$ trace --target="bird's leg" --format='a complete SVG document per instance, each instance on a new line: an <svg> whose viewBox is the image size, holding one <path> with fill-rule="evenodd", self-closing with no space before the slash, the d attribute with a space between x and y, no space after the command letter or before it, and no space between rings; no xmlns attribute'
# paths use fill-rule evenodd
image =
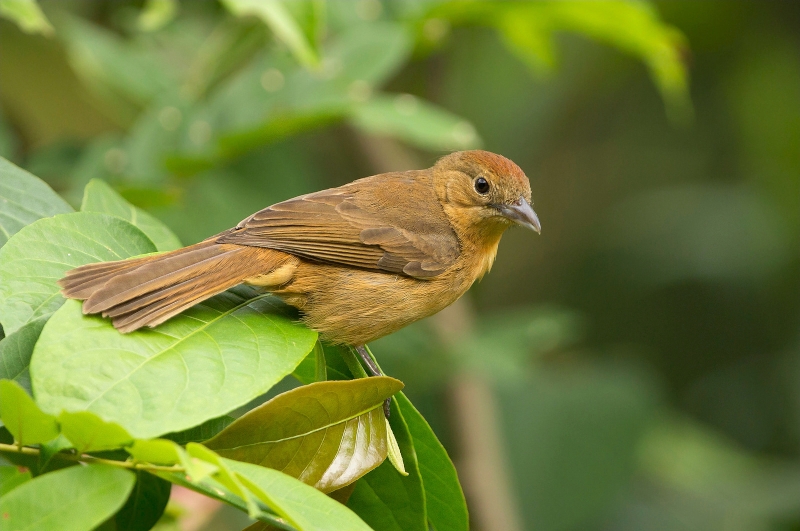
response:
<svg viewBox="0 0 800 531"><path fill-rule="evenodd" d="M359 355L365 363L370 373L374 376L383 376L384 374L367 351L363 344L355 347L355 348ZM384 402L383 407L386 418L389 418L390 414L390 402L391 398L387 398Z"/></svg>
<svg viewBox="0 0 800 531"><path fill-rule="evenodd" d="M365 363L370 373L374 376L383 376L384 374L376 364L363 345L355 347L357 352Z"/></svg>

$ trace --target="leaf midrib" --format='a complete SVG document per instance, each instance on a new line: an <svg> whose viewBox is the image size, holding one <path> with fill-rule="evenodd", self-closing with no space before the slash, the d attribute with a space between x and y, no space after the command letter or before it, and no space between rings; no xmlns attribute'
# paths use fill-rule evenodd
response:
<svg viewBox="0 0 800 531"><path fill-rule="evenodd" d="M272 444L276 444L300 438L306 437L312 434L347 422L369 413L381 407L383 400L381 400L378 404L365 410L359 412L336 422L330 423L308 431L285 438L268 441L262 441L233 447L219 448L215 450L237 450L243 448L253 447L261 445Z"/></svg>

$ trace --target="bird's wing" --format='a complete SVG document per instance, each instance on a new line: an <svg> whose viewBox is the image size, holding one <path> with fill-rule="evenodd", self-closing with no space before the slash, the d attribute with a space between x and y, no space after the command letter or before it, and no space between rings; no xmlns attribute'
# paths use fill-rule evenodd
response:
<svg viewBox="0 0 800 531"><path fill-rule="evenodd" d="M326 190L285 201L262 210L243 221L236 227L220 235L217 242L269 248L286 252L310 260L401 274L417 278L429 278L440 274L457 260L460 250L459 242L438 201L428 177L418 172L406 172L365 178L342 187Z"/></svg>

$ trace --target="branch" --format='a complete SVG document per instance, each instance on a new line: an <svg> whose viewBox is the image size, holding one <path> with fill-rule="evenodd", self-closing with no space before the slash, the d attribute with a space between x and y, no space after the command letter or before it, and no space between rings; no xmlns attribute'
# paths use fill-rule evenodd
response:
<svg viewBox="0 0 800 531"><path fill-rule="evenodd" d="M157 472L179 472L184 473L185 469L179 465L164 466L128 461L119 461L100 458L85 454L55 453L53 457L65 460L88 463L100 463L127 469ZM15 453L24 455L39 456L42 452L37 448L0 443L0 452L4 452Z"/></svg>

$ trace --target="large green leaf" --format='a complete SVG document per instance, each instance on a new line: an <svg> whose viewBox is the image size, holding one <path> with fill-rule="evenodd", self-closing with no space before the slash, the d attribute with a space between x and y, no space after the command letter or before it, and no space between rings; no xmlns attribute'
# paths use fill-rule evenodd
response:
<svg viewBox="0 0 800 531"><path fill-rule="evenodd" d="M155 251L154 245L139 229L120 219L97 213L82 212L65 214L39 220L19 231L0 251L0 318L6 334L11 334L25 324L40 317L49 315L61 306L64 300L60 294L57 282L68 270L87 263L122 259Z"/></svg>
<svg viewBox="0 0 800 531"><path fill-rule="evenodd" d="M136 471L136 484L127 501L114 517L117 531L148 531L153 527L162 515L170 497L171 487L170 483L147 472Z"/></svg>
<svg viewBox="0 0 800 531"><path fill-rule="evenodd" d="M32 383L38 402L46 412L89 410L106 420L115 421L137 438L146 438L190 428L222 415L264 393L293 370L314 346L316 333L296 323L277 299L245 287L239 287L207 300L154 329L145 329L122 335L100 316L83 316L79 301L69 301L53 316L45 327L35 348L31 366Z"/></svg>
<svg viewBox="0 0 800 531"><path fill-rule="evenodd" d="M360 518L343 505L309 486L281 472L247 463L224 459L227 465L259 500L279 514L299 531L368 531L371 529Z"/></svg>
<svg viewBox="0 0 800 531"><path fill-rule="evenodd" d="M8 380L0 380L0 417L8 430L19 444L26 445L42 443L55 438L59 433L59 428L55 417L41 411L30 396L16 383Z"/></svg>
<svg viewBox="0 0 800 531"><path fill-rule="evenodd" d="M156 472L159 477L229 504L243 511L250 512L253 517L272 526L266 529L295 529L299 531L363 531L370 530L357 516L344 506L315 489L281 472L251 464L226 459L201 445L190 443L186 451L169 440L138 441L129 451L136 454L138 449L145 451L139 455L155 457L163 464L180 464L198 469L203 468L209 472L203 475L180 473ZM192 457L188 462L189 453Z"/></svg>
<svg viewBox="0 0 800 531"><path fill-rule="evenodd" d="M187 453L196 459L202 460L216 466L216 470L213 475L213 479L221 484L224 488L244 501L248 514L252 518L256 518L261 512L255 495L230 468L223 458L211 450L201 444L195 443L188 443L186 449Z"/></svg>
<svg viewBox="0 0 800 531"><path fill-rule="evenodd" d="M428 521L426 517L426 499L413 442L410 432L397 403L393 399L390 421L399 446L408 475L404 477L394 468L390 462L386 461L357 482L354 490L347 503L349 507L374 529L389 531L428 531Z"/></svg>
<svg viewBox="0 0 800 531"><path fill-rule="evenodd" d="M361 105L354 106L350 118L352 124L368 133L395 137L422 148L437 151L473 149L481 146L481 141L474 126L466 120L443 109L409 94L394 95L378 95Z"/></svg>
<svg viewBox="0 0 800 531"><path fill-rule="evenodd" d="M13 235L27 225L41 218L53 216L57 214L72 212L74 210L46 184L41 179L18 167L0 156L0 246L4 245Z"/></svg>
<svg viewBox="0 0 800 531"><path fill-rule="evenodd" d="M29 368L30 360L36 342L48 317L42 317L26 324L4 339L0 340L0 379L7 379L16 381L30 394L32 394L30 382Z"/></svg>
<svg viewBox="0 0 800 531"><path fill-rule="evenodd" d="M81 211L96 212L107 214L121 218L139 228L155 245L158 251L168 251L180 248L182 244L174 234L160 221L146 212L130 204L112 188L102 180L93 179L85 187Z"/></svg>
<svg viewBox="0 0 800 531"><path fill-rule="evenodd" d="M130 471L102 464L92 464L87 466L76 466L45 474L18 486L0 499L0 515L2 515L3 529L16 530L31 530L90 531L118 510L125 502L134 484L135 475Z"/></svg>
<svg viewBox="0 0 800 531"><path fill-rule="evenodd" d="M403 388L403 383L388 377L373 377L347 381L320 382L300 387L280 395L245 414L204 444L225 457L280 470L324 492L329 492L345 486L380 464L387 456L387 430L382 408L383 401Z"/></svg>
<svg viewBox="0 0 800 531"><path fill-rule="evenodd" d="M394 396L398 406L408 427L413 443L425 492L427 515L430 522L437 531L469 531L469 518L466 504L456 471L446 451L437 438L427 422L402 392Z"/></svg>

